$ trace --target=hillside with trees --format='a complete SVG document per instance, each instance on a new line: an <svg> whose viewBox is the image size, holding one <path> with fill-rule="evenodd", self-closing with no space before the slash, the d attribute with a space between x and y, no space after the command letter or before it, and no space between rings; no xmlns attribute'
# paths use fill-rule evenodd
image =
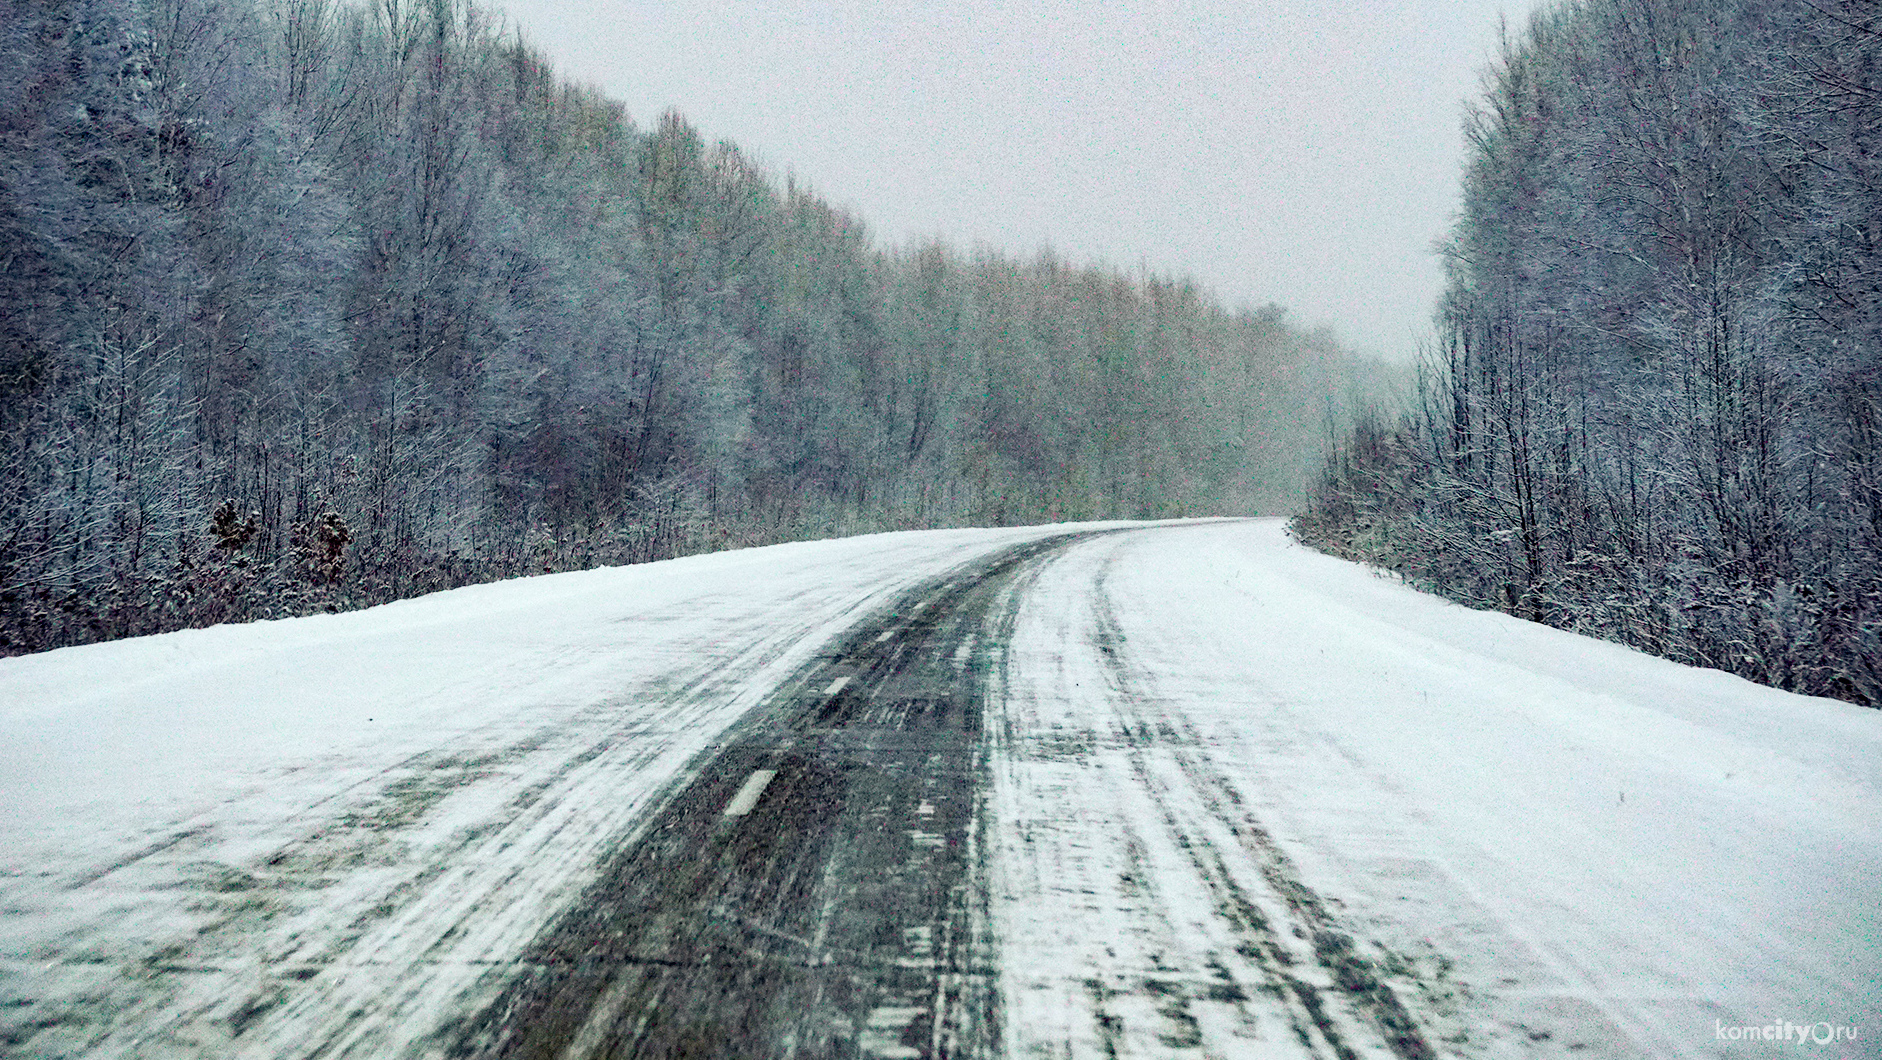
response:
<svg viewBox="0 0 1882 1060"><path fill-rule="evenodd" d="M567 83L493 14L458 0L61 0L0 0L0 654L237 619L358 606L490 578L648 560L714 548L881 529L1279 511L1297 501L1367 371L1275 308L1230 312L1184 281L936 245L878 247L860 222L668 114L646 129L598 92Z"/></svg>
<svg viewBox="0 0 1882 1060"><path fill-rule="evenodd" d="M1462 211L1447 249L1451 279L1415 413L1362 427L1334 457L1295 533L1316 547L1381 564L1445 595L1793 690L1882 706L1882 12L1876 0L1776 3L1751 0L1573 0L1543 13L1493 68L1473 118Z"/></svg>

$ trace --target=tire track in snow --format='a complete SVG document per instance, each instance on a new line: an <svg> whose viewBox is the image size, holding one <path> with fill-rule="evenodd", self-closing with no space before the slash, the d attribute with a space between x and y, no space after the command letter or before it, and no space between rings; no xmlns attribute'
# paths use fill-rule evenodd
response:
<svg viewBox="0 0 1882 1060"><path fill-rule="evenodd" d="M1196 749L1228 802L1250 808L1263 834L1292 855L1297 878L1311 883L1347 933L1375 942L1364 953L1418 1020L1432 1048L1495 1057L1709 1056L1714 1014L1701 1007L1695 1020L1680 1010L1704 1005L1691 986L1666 980L1641 929L1657 926L1652 916L1624 925L1561 902L1536 875L1511 874L1502 845L1478 846L1455 823L1481 796L1471 787L1435 791L1419 783L1418 763L1377 748L1366 706L1377 695L1382 728L1402 718L1431 669L1381 649L1370 616L1340 611L1340 596L1291 601L1318 614L1328 650L1316 664L1298 665L1315 654L1291 628L1276 629L1280 644L1249 643L1246 659L1233 640L1211 634L1226 599L1199 578L1197 614L1154 623L1143 621L1169 590L1167 560L1118 564L1108 593L1148 686L1171 704L1162 712L1210 735ZM1270 610L1266 624L1292 627L1274 604L1288 599L1286 586L1266 585L1276 595L1237 593L1235 607ZM1749 938L1720 967L1772 967L1775 955ZM1460 690L1441 669L1422 694L1430 702ZM1563 858L1600 860L1601 852L1584 831L1588 850L1558 842ZM1521 786L1523 772L1491 757L1483 770ZM1465 732L1508 707L1492 700L1461 722ZM1706 934L1743 931L1755 921L1703 922ZM1622 888L1608 900L1626 903L1637 898ZM1365 628L1349 638L1341 626L1348 621ZM1224 569L1248 576L1229 555Z"/></svg>
<svg viewBox="0 0 1882 1060"><path fill-rule="evenodd" d="M1381 970L1382 960L1342 928L1212 764L1204 738L1179 714L1160 711L1151 679L1134 668L1105 595L1105 580L1128 538L1073 549L1051 571L1052 584L1027 606L1028 633L1004 679L1006 716L996 724L996 803L1007 824L998 845L999 921L1008 969L1009 1053L1028 1056L1239 1055L1424 1058L1435 1054ZM1031 911L1055 908L1082 928L1038 923ZM1028 960L1036 947L1051 968Z"/></svg>
<svg viewBox="0 0 1882 1060"><path fill-rule="evenodd" d="M1136 748L1165 747L1178 769L1175 776L1155 770L1146 754L1132 754L1130 763L1140 785L1157 802L1165 824L1217 900L1226 919L1245 937L1261 971L1298 1003L1295 1026L1300 1037L1321 1044L1343 1060L1357 1056L1355 1044L1377 1037L1400 1060L1427 1060L1435 1055L1393 988L1381 979L1379 969L1300 877L1287 855L1246 809L1234 787L1195 750L1206 742L1182 714L1148 715L1141 707L1154 701L1140 673L1128 664L1127 646L1106 593L1115 551L1100 569L1092 590L1094 626L1092 640L1108 671L1126 731L1135 723ZM1266 886L1258 901L1230 870L1221 850L1240 846ZM1198 823L1203 837L1192 838L1176 807L1198 803L1207 813ZM1277 924L1261 907L1272 910L1278 901L1287 913ZM1302 1015L1317 1034L1305 1032Z"/></svg>

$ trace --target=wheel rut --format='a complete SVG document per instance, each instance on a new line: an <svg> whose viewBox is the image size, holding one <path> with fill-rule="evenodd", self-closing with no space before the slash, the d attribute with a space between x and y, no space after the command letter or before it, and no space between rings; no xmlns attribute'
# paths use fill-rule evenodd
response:
<svg viewBox="0 0 1882 1060"><path fill-rule="evenodd" d="M1186 719L1154 713L1155 696L1129 664L1124 636L1104 588L1113 555L1099 570L1094 588L1092 642L1101 658L1137 785L1150 796L1163 825L1214 898L1219 916L1242 941L1234 952L1245 964L1239 975L1221 968L1222 979L1239 993L1243 984L1282 1001L1297 1042L1311 1055L1353 1060L1383 1047L1400 1060L1427 1060L1437 1055L1377 965L1301 877L1288 855L1245 807L1241 796L1200 751L1207 741ZM1222 851L1239 849L1259 875L1252 881L1231 871ZM1179 804L1198 805L1206 812L1195 820L1178 813ZM1174 769L1156 767L1147 751L1152 746ZM1172 797L1178 786L1184 798Z"/></svg>

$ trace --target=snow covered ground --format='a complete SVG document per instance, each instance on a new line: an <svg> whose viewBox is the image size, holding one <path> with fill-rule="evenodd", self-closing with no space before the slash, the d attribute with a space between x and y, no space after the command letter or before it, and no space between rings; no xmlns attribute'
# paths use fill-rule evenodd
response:
<svg viewBox="0 0 1882 1060"><path fill-rule="evenodd" d="M1458 608L1290 543L1275 520L1154 527L1077 544L1028 581L989 723L993 766L988 842L1011 1055L1297 1056L1392 1027L1397 1004L1439 1054L1469 1056L1882 1057L1882 712L1784 694L1501 616ZM0 1052L28 1056L434 1055L504 984L508 961L591 881L597 860L732 722L829 639L900 589L1001 546L1052 530L895 533L480 586L354 614L194 631L0 661ZM1854 1028L1854 1043L1746 1042L1744 1027ZM1334 990L1354 977L1392 989Z"/></svg>
<svg viewBox="0 0 1882 1060"><path fill-rule="evenodd" d="M1299 1005L1273 1003L1248 1033L1246 987L1273 979L1263 951L1281 949L1282 976L1343 975L1323 937L1345 934L1426 1028L1431 1047L1468 1056L1882 1057L1882 711L1791 695L1511 618L1458 607L1289 542L1276 522L1149 529L1077 545L1035 581L1018 616L996 762L996 928L1005 945L1010 1049L1015 1055L1159 1055L1192 1046L1231 1056L1288 1055L1295 1022L1320 1035ZM1743 1028L1777 1025L1790 1041L1746 1041Z"/></svg>

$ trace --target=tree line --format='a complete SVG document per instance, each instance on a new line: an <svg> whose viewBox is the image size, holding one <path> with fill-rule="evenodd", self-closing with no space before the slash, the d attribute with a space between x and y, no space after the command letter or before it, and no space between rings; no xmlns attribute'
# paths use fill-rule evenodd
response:
<svg viewBox="0 0 1882 1060"><path fill-rule="evenodd" d="M460 0L0 0L0 654L224 621L357 606L485 579L659 558L718 547L884 529L1281 510L1300 496L1324 447L1323 433L1372 382L1365 368L1273 307L1230 312L1189 281L941 245L878 247L862 223L669 114L641 129L614 100L567 81L491 12Z"/></svg>
<svg viewBox="0 0 1882 1060"><path fill-rule="evenodd" d="M1882 95L1882 4L1874 0L1576 0L1551 7L1506 47L1471 118L1462 211L1446 249L1450 280L1412 414L1362 425L1329 461L1295 532L1320 548L1386 565L1445 595L1797 691L1882 706Z"/></svg>

